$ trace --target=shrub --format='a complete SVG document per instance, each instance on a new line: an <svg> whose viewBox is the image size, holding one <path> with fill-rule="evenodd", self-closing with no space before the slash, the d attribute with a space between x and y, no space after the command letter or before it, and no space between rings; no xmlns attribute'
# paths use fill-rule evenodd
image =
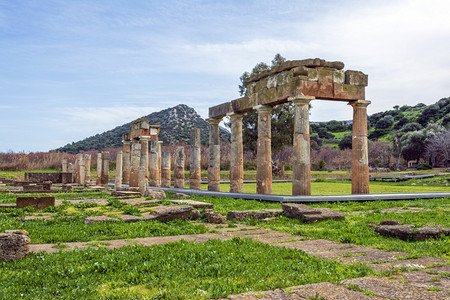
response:
<svg viewBox="0 0 450 300"><path fill-rule="evenodd" d="M428 170L432 169L432 166L426 163L422 163L422 164L417 165L416 169L419 170Z"/></svg>

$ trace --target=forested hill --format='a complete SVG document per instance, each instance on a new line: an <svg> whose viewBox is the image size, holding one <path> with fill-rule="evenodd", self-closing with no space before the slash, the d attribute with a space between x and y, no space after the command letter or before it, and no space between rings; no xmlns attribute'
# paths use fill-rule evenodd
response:
<svg viewBox="0 0 450 300"><path fill-rule="evenodd" d="M186 105L181 104L174 107L170 108L144 116L142 118L148 118L151 125L161 125L159 139L165 143L189 142L191 129L196 128L200 128L202 143L208 143L209 135L209 124L203 119L197 113L194 109ZM132 121L113 129L64 146L53 150L54 151L73 153L95 149L100 150L107 148L122 147L122 134L129 132ZM222 142L229 142L230 134L227 130L220 128L220 134Z"/></svg>

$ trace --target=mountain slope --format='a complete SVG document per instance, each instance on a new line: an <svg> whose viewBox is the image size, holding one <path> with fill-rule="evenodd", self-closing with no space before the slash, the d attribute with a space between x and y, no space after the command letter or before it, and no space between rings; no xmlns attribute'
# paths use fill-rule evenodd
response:
<svg viewBox="0 0 450 300"><path fill-rule="evenodd" d="M209 124L203 119L197 113L194 109L181 103L180 105L147 115L142 117L149 119L150 125L161 125L159 139L165 143L189 142L191 129L196 128L200 128L201 136L201 142L205 144L208 143L209 135ZM53 150L54 151L73 153L95 149L100 150L107 148L122 147L122 134L129 132L132 121L113 129L64 146ZM230 138L230 133L226 130L220 127L220 134L222 142L228 143Z"/></svg>

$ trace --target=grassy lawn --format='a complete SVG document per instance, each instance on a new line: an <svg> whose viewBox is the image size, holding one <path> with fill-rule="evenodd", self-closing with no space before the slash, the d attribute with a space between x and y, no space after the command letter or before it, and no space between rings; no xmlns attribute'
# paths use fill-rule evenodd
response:
<svg viewBox="0 0 450 300"><path fill-rule="evenodd" d="M338 282L343 279L365 276L372 273L368 268L359 264L351 265L344 265L333 261L316 258L296 250L270 246L247 239L235 238L228 241L211 240L202 244L189 243L184 241L149 247L137 246L128 246L116 250L90 249L67 252L63 251L53 254L38 253L16 262L0 262L0 299L21 299L25 294L27 298L39 299L56 298L85 299L128 299L132 298L161 299L198 299L219 298L248 291L266 290L325 281Z"/></svg>
<svg viewBox="0 0 450 300"><path fill-rule="evenodd" d="M411 193L434 192L450 192L450 187L446 186L449 176L439 178L434 178L415 180L410 180L402 182L380 182L370 181L370 193ZM313 195L351 194L351 181L340 181L327 180L319 182L312 180L311 187L311 191ZM283 182L281 183L273 183L272 188L272 194L281 195L292 195L292 182ZM256 193L256 183L244 183L244 193ZM221 184L221 191L229 191L229 184ZM203 184L202 189L207 190L207 184Z"/></svg>

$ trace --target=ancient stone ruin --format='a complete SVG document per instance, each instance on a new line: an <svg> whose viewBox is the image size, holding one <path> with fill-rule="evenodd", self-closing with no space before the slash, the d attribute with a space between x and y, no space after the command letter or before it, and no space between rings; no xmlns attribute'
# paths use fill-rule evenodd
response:
<svg viewBox="0 0 450 300"><path fill-rule="evenodd" d="M27 256L30 250L30 239L27 232L22 230L6 230L4 233L0 233L0 261L12 261L17 260L23 258Z"/></svg>
<svg viewBox="0 0 450 300"><path fill-rule="evenodd" d="M368 144L367 135L367 106L371 103L365 99L365 90L368 80L367 75L359 71L348 70L344 71L344 62L331 62L320 59L301 60L287 61L271 69L252 76L248 79L246 93L244 97L209 108L210 137L209 144L208 190L220 191L220 152L219 123L225 115L231 117L231 150L230 173L230 192L243 192L243 158L242 135L242 117L246 113L255 109L258 113L257 183L257 193L266 194L272 193L271 138L271 112L274 106L288 102L294 103L295 111L293 146L294 154L292 195L311 195L310 156L309 117L310 102L319 99L346 102L353 107L352 194L369 194Z"/></svg>

